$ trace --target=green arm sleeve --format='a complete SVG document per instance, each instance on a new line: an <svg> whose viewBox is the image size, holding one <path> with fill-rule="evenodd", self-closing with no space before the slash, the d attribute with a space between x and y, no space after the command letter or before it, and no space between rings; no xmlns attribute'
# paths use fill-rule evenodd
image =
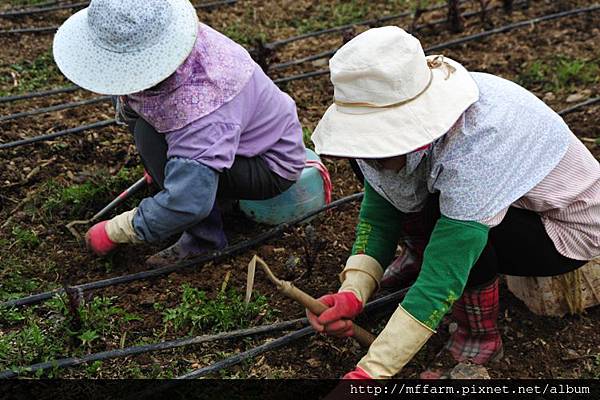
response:
<svg viewBox="0 0 600 400"><path fill-rule="evenodd" d="M414 317L428 327L434 330L455 301L461 296L466 284L471 269L478 259L487 243L489 228L479 223L454 220L443 216L438 220L425 251L422 267L419 276L402 303L402 307Z"/></svg>
<svg viewBox="0 0 600 400"><path fill-rule="evenodd" d="M376 192L369 183L365 180L364 185L364 197L362 201L356 233L356 237L352 251L352 255L361 254L369 255L378 261L382 268L386 268L391 262L394 257L401 231L403 218L403 213L398 210L385 199Z"/></svg>

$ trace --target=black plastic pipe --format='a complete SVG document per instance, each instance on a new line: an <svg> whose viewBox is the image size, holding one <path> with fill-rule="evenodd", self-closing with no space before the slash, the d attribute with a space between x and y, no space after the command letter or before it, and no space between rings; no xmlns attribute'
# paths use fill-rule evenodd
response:
<svg viewBox="0 0 600 400"><path fill-rule="evenodd" d="M255 327L210 335L205 335L137 346L133 346L124 348L90 354L80 357L74 357L66 358L39 363L24 367L19 367L12 370L7 370L0 372L0 379L6 379L50 369L71 367L91 362L124 357L145 353L170 349L221 340L228 340L268 333L289 329L298 326L303 326L307 324L306 318Z"/></svg>
<svg viewBox="0 0 600 400"><path fill-rule="evenodd" d="M13 35L17 34L40 33L46 33L53 32L58 30L59 26L50 26L48 27L32 27L20 28L8 30L0 30L0 35ZM194 6L195 9L200 9L209 11L222 6L232 5L238 2L235 0L221 0L202 4ZM83 3L79 3L62 9L73 8L80 8L88 5ZM35 10L34 10L30 10L30 13L40 12ZM24 15L23 10L20 15ZM0 13L0 17L2 16Z"/></svg>
<svg viewBox="0 0 600 400"><path fill-rule="evenodd" d="M111 119L90 124L68 129L61 131L53 133L20 140L0 144L0 150L8 149L16 147L49 140L68 135L77 133L81 133L90 130L94 130L103 128L109 126L116 125L116 119Z"/></svg>
<svg viewBox="0 0 600 400"><path fill-rule="evenodd" d="M35 98L46 97L53 95L73 92L82 89L81 87L73 85L74 86L69 86L52 89L44 91L26 93L18 95L14 95L2 97L0 97L0 103L12 102L15 101L31 99Z"/></svg>
<svg viewBox="0 0 600 400"><path fill-rule="evenodd" d="M486 37L516 29L531 26L537 23L571 16L584 13L597 11L600 9L600 5L595 5L590 7L577 9L548 15L514 23L501 27L455 39L429 47L424 49L425 52L431 52L456 46L462 44L482 39ZM329 73L329 69L314 71L290 76L273 80L277 83L284 83L292 81L305 79L325 75ZM327 51L295 61L291 61L279 65L289 66L298 64L309 60L312 61L319 59L326 58L335 54L338 49Z"/></svg>
<svg viewBox="0 0 600 400"><path fill-rule="evenodd" d="M105 102L111 99L111 96L101 96L79 101L41 108L23 112L16 113L4 116L0 116L0 122L4 122L14 120L21 118L54 112L63 110L76 108L84 106L89 105Z"/></svg>
<svg viewBox="0 0 600 400"><path fill-rule="evenodd" d="M64 10L71 9L76 9L83 8L89 5L89 2L81 2L79 3L68 4L60 5L56 5L44 7L40 7L18 10L12 11L8 11L0 13L0 18L8 18L24 16L28 16L38 14Z"/></svg>
<svg viewBox="0 0 600 400"><path fill-rule="evenodd" d="M290 228L328 210L339 207L339 206L362 199L364 193L358 193L340 199L286 223L281 224L269 230L264 232L249 240L232 245L222 250L191 258L191 259L172 265L140 272L72 286L73 289L79 291L87 291L156 277L169 274L173 272L226 257L240 252L245 251L279 235ZM19 299L10 300L0 304L0 308L8 308L39 303L52 298L57 294L63 293L63 288L32 295Z"/></svg>
<svg viewBox="0 0 600 400"><path fill-rule="evenodd" d="M565 17L584 12L596 11L600 6L589 7L589 8L573 10L555 14L549 14L549 15L515 23L494 29L485 31L455 39L429 47L424 49L425 53L451 47L468 42L481 39L485 37L530 25L540 22L553 19ZM308 62L326 58L333 56L340 48L324 51L310 56L273 65L269 68L272 70L284 69L290 67L299 65ZM445 23L447 19L443 19L435 21L415 27L420 30L425 27L434 26L440 24ZM476 11L463 14L463 17L470 17L483 13L480 11ZM521 2L520 5L525 5L527 2ZM295 77L288 77L295 81Z"/></svg>
<svg viewBox="0 0 600 400"><path fill-rule="evenodd" d="M176 378L177 379L196 379L240 363L248 359L264 353L287 345L312 333L316 333L310 326L285 335L280 338L243 352L224 359L217 362L212 365L195 370ZM369 303L365 307L364 313L373 312L403 298L408 290L408 288L396 292Z"/></svg>

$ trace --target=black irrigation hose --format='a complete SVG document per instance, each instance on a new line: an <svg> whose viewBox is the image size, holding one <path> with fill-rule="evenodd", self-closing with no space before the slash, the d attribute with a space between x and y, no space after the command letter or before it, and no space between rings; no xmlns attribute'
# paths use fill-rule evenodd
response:
<svg viewBox="0 0 600 400"><path fill-rule="evenodd" d="M263 46L270 49L275 49L284 45L297 41L313 37L315 37L327 34L341 32L352 28L356 26L366 26L375 25L392 20L409 16L414 12L410 11L406 11L401 13L393 15L371 19L359 21L352 23L330 28L306 33L267 43ZM422 12L433 12L447 7L446 3L430 7L422 10Z"/></svg>
<svg viewBox="0 0 600 400"><path fill-rule="evenodd" d="M567 17L583 13L596 11L600 9L600 5L596 5L585 8L582 8L548 15L518 22L494 29L470 35L455 39L436 45L424 49L425 52L431 52L452 47L472 41L478 40L489 36L528 26L532 26L536 23L561 18ZM9 148L50 139L59 136L81 132L81 128L89 129L97 127L85 127L75 128L53 134L2 144L0 144L0 149ZM326 75L330 72L327 68L326 69L299 74L273 80L277 84L283 84L293 81L306 79ZM309 57L312 61L318 58L324 58L338 50L333 50L317 55Z"/></svg>
<svg viewBox="0 0 600 400"><path fill-rule="evenodd" d="M51 12L56 11L71 9L77 9L85 7L90 4L87 2L81 2L79 3L68 4L60 5L55 5L44 7L39 7L19 10L13 11L9 11L0 13L0 18L8 18L20 16L25 16Z"/></svg>
<svg viewBox="0 0 600 400"><path fill-rule="evenodd" d="M0 122L4 122L26 117L69 109L76 108L88 105L104 102L110 100L112 96L101 96L89 99L68 103L22 112L17 113L4 116L0 116Z"/></svg>
<svg viewBox="0 0 600 400"><path fill-rule="evenodd" d="M240 363L245 360L257 356L266 352L280 348L311 334L315 333L312 327L309 326L285 335L279 338L263 344L243 352L219 361L209 366L201 368L178 377L174 379L194 379L213 373ZM167 387L164 387L157 390L161 390L167 389Z"/></svg>
<svg viewBox="0 0 600 400"><path fill-rule="evenodd" d="M314 332L310 326L285 335L272 341L238 354L229 357L219 361L209 366L201 368L178 377L175 379L195 379L224 369L266 352L272 350L285 346ZM403 289L396 292L366 304L364 312L371 312L384 307L395 301L397 301L407 293L408 289Z"/></svg>
<svg viewBox="0 0 600 400"><path fill-rule="evenodd" d="M302 80L329 74L329 69L322 69L324 70L319 70L290 76L276 79L272 81L277 84L282 84L298 80Z"/></svg>
<svg viewBox="0 0 600 400"><path fill-rule="evenodd" d="M77 133L81 133L90 130L94 130L99 129L116 124L116 120L112 119L109 120L101 121L87 125L76 127L53 133L20 140L0 144L0 150L7 149L30 144L54 139L58 137L64 136Z"/></svg>
<svg viewBox="0 0 600 400"><path fill-rule="evenodd" d="M590 7L577 9L548 15L514 23L490 30L466 36L429 47L423 50L427 53L444 49L480 39L497 34L524 27L533 25L540 22L567 17L588 12L596 11L600 9L600 5L595 5ZM274 80L277 83L283 83L325 75L329 73L329 69L315 71L294 75ZM311 61L332 56L339 49L334 49L301 59L280 64L279 66L289 66L298 64L302 62ZM278 67L278 65L273 66Z"/></svg>
<svg viewBox="0 0 600 400"><path fill-rule="evenodd" d="M0 379L9 379L24 374L28 374L55 368L64 368L76 366L86 363L91 362L124 357L145 353L170 349L221 340L228 340L285 330L301 325L302 326L307 324L307 318L296 319L296 320L280 322L278 323L220 333L211 335L205 335L160 342L158 343L135 346L90 354L80 357L71 357L39 363L24 367L17 367L12 370L7 370L0 372Z"/></svg>
<svg viewBox="0 0 600 400"><path fill-rule="evenodd" d="M539 17L530 20L522 21L494 29L466 36L429 47L424 49L425 52L435 51L467 42L480 39L480 38L504 32L549 19L560 18L584 11L593 11L596 9L579 9L566 12ZM340 48L329 50L316 54L302 58L272 65L269 69L274 70L283 69L308 62L330 57L334 55ZM426 26L434 26L446 22L445 18L422 25L416 27L416 29L420 29ZM463 14L463 17L470 17L474 15L481 14L481 11L476 11ZM524 1L521 5L527 4Z"/></svg>
<svg viewBox="0 0 600 400"><path fill-rule="evenodd" d="M332 56L339 48L333 50L329 50L306 57L277 64L274 64L269 67L269 71L288 68L289 67L294 66L308 62L313 61ZM415 26L413 31L417 31L427 27L431 27L447 23L447 18L443 18L433 21ZM501 8L501 6L494 6L496 7L489 8L484 11L477 11L467 12L461 15L462 18L469 18L492 10ZM526 0L514 5L514 7L527 5Z"/></svg>
<svg viewBox="0 0 600 400"><path fill-rule="evenodd" d="M59 26L49 26L45 27L35 27L19 28L8 30L0 30L0 36L5 35L15 35L37 33L43 33L56 32Z"/></svg>
<svg viewBox="0 0 600 400"><path fill-rule="evenodd" d="M600 97L596 97L583 102L577 104L563 110L558 113L558 114L562 116L574 112L578 111L582 108L598 103L600 103Z"/></svg>
<svg viewBox="0 0 600 400"><path fill-rule="evenodd" d="M462 38L451 40L441 44L430 47L427 51L431 52L456 46L464 43L481 39L486 37L524 27L531 26L537 23L576 15L600 10L600 4L596 4L592 6L584 8L580 8L534 18L525 21L521 21L478 33L466 36Z"/></svg>
<svg viewBox="0 0 600 400"><path fill-rule="evenodd" d="M0 35L13 35L33 33L43 33L54 32L58 30L59 26L51 26L47 27L34 27L20 28L8 30L1 30ZM200 9L209 11L222 6L233 5L239 0L219 0L194 6L195 9ZM77 8L81 7L79 3L76 5L74 5L70 8ZM0 13L0 17L2 16Z"/></svg>
<svg viewBox="0 0 600 400"><path fill-rule="evenodd" d="M10 102L35 98L46 97L57 94L68 93L83 89L78 86L72 85L74 86L69 86L57 88L45 91L37 92L32 92L23 94L0 97L0 103Z"/></svg>
<svg viewBox="0 0 600 400"><path fill-rule="evenodd" d="M358 200L363 197L363 193L357 193L338 200L286 223L281 224L248 240L230 246L222 250L195 257L180 263L150 270L87 283L73 286L73 289L79 291L86 291L103 288L107 287L160 276L200 264L220 259L240 252L245 251L279 235L290 228L328 210L335 208L344 204ZM39 303L50 299L56 295L62 293L64 289L58 289L29 296L0 303L0 308L8 308Z"/></svg>

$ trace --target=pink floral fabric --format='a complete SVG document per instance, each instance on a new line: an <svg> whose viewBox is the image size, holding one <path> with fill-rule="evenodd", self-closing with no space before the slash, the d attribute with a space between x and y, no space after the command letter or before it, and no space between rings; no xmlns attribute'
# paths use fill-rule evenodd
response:
<svg viewBox="0 0 600 400"><path fill-rule="evenodd" d="M154 127L158 132L165 133L180 129L218 109L238 95L251 78L257 66L245 49L222 34L205 25L200 23L196 43L190 55L174 74L155 87L126 97L128 105Z"/></svg>

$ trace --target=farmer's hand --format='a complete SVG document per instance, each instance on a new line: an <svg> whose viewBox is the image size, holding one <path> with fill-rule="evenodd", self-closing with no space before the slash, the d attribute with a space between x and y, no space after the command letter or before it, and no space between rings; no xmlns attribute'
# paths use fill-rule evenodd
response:
<svg viewBox="0 0 600 400"><path fill-rule="evenodd" d="M305 310L310 323L316 331L339 337L353 336L353 324L351 320L355 317L362 311L363 305L354 293L348 291L325 295L317 300L330 307L319 316L317 316L308 310Z"/></svg>
<svg viewBox="0 0 600 400"><path fill-rule="evenodd" d="M349 372L344 375L342 379L351 380L372 380L373 378L366 372L361 368L357 366L354 370Z"/></svg>
<svg viewBox="0 0 600 400"><path fill-rule="evenodd" d="M117 216L110 220L100 222L90 228L86 234L86 243L88 248L97 255L104 256L115 250L120 243L139 243L143 241L138 238L133 225L133 218L137 209L133 209Z"/></svg>
<svg viewBox="0 0 600 400"><path fill-rule="evenodd" d="M94 253L99 256L104 256L108 254L117 248L118 244L112 241L108 235L106 231L106 226L109 221L103 221L96 224L89 229L86 234L85 237L87 248Z"/></svg>

